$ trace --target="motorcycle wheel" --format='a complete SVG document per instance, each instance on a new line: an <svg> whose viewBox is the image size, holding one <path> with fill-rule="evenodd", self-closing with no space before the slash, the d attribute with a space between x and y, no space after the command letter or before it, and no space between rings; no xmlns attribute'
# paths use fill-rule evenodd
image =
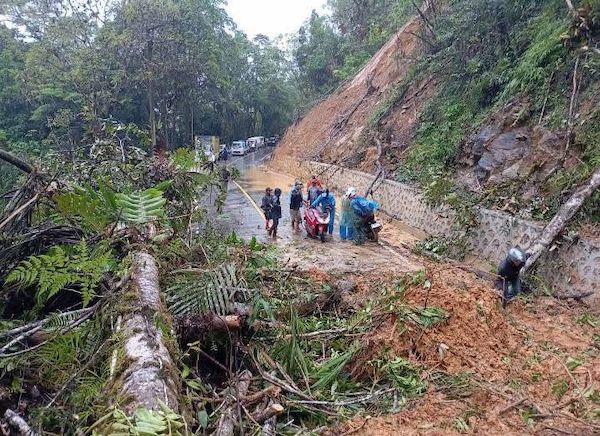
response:
<svg viewBox="0 0 600 436"><path fill-rule="evenodd" d="M324 243L325 241L325 232L326 231L322 230L321 229L320 236L321 243Z"/></svg>

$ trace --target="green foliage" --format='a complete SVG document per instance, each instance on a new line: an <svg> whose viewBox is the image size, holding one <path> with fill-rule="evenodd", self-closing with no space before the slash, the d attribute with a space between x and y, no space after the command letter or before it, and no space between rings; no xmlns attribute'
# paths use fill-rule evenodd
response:
<svg viewBox="0 0 600 436"><path fill-rule="evenodd" d="M223 264L217 268L199 273L183 273L167 287L167 303L171 312L175 315L200 314L212 313L221 315L233 314L234 304L250 301L255 293L246 287L244 282L239 276L239 272L234 264Z"/></svg>
<svg viewBox="0 0 600 436"><path fill-rule="evenodd" d="M116 408L92 425L88 430L94 435L109 434L149 436L167 435L172 436L182 436L188 434L188 430L184 420L181 416L172 411L167 405L161 403L161 409L157 411L150 410L142 408L137 410L133 417L128 417L121 409Z"/></svg>
<svg viewBox="0 0 600 436"><path fill-rule="evenodd" d="M174 151L172 155L172 159L173 163L178 169L186 171L191 170L196 164L196 155L195 151L189 148L179 148Z"/></svg>
<svg viewBox="0 0 600 436"><path fill-rule="evenodd" d="M600 318L588 312L586 312L578 317L576 320L577 323L584 326L589 326L593 328L600 326Z"/></svg>
<svg viewBox="0 0 600 436"><path fill-rule="evenodd" d="M458 97L442 101L435 99L428 105L421 117L421 121L416 138L416 143L409 151L406 163L407 176L423 182L427 181L431 174L442 171L452 165L462 143L466 130L474 120L474 114L462 100Z"/></svg>
<svg viewBox="0 0 600 436"><path fill-rule="evenodd" d="M444 322L448 319L448 314L443 309L435 307L418 307L403 305L396 309L399 317L407 321L418 325L424 328L430 328L436 324Z"/></svg>
<svg viewBox="0 0 600 436"><path fill-rule="evenodd" d="M559 400L565 395L569 388L569 384L566 380L562 379L560 379L555 381L552 385L551 389L554 396Z"/></svg>
<svg viewBox="0 0 600 436"><path fill-rule="evenodd" d="M329 387L340 378L340 375L345 366L349 363L354 355L357 351L357 347L351 347L349 350L343 353L336 353L321 365L317 367L316 371L312 373L312 377L315 381L310 388L314 390L325 389Z"/></svg>
<svg viewBox="0 0 600 436"><path fill-rule="evenodd" d="M386 376L401 393L406 398L417 396L425 392L427 388L427 383L421 377L418 370L408 361L400 357L395 357L392 359L380 359L372 362L379 370L383 372Z"/></svg>
<svg viewBox="0 0 600 436"><path fill-rule="evenodd" d="M129 194L118 193L116 199L116 204L120 211L122 220L131 224L142 224L162 218L166 217L164 206L166 201L161 190L156 188L151 188L141 192L136 192Z"/></svg>
<svg viewBox="0 0 600 436"><path fill-rule="evenodd" d="M78 219L83 228L95 232L101 232L116 218L115 214L118 209L116 193L103 182L97 182L97 188L87 185L83 187L75 186L73 191L60 194L55 197L56 207L61 214L66 217Z"/></svg>
<svg viewBox="0 0 600 436"><path fill-rule="evenodd" d="M41 306L60 291L68 286L75 286L82 295L83 305L87 306L95 294L96 288L103 274L115 268L115 261L111 250L107 244L102 243L93 248L89 247L86 241L82 240L78 245L70 246L56 246L46 253L38 256L31 256L15 267L6 278L6 283L15 283L22 287L28 287L33 285L37 286L36 297L37 304Z"/></svg>

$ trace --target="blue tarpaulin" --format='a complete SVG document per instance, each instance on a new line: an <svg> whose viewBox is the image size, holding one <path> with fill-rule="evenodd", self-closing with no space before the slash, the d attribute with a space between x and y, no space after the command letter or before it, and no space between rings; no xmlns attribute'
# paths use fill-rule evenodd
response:
<svg viewBox="0 0 600 436"><path fill-rule="evenodd" d="M351 202L352 210L358 215L365 217L370 215L374 213L379 206L379 205L376 201L365 199L367 198L356 196Z"/></svg>

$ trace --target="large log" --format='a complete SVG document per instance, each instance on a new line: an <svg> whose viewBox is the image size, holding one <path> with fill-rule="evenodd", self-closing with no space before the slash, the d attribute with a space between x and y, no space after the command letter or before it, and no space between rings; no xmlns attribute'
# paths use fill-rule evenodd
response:
<svg viewBox="0 0 600 436"><path fill-rule="evenodd" d="M11 409L7 409L5 412L4 417L10 426L15 430L16 434L23 436L37 436L37 433L33 430L31 428L23 418Z"/></svg>
<svg viewBox="0 0 600 436"><path fill-rule="evenodd" d="M128 415L132 415L139 407L153 410L160 410L160 402L164 403L175 412L179 412L178 386L176 368L171 356L165 344L162 332L156 325L154 315L161 313L161 303L157 262L151 254L144 250L133 253L133 270L129 292L133 294L135 300L130 310L122 314L121 334L124 339L124 357L119 375L115 381L115 386L119 386L120 405Z"/></svg>
<svg viewBox="0 0 600 436"><path fill-rule="evenodd" d="M22 171L30 174L33 170L33 166L27 162L4 150L0 148L0 159L4 161L13 165Z"/></svg>
<svg viewBox="0 0 600 436"><path fill-rule="evenodd" d="M580 209L584 203L595 191L600 185L600 168L598 168L587 182L576 189L567 202L563 204L557 213L544 229L541 235L528 250L529 257L524 267L521 272L522 275L526 274L535 263L550 246L559 234Z"/></svg>

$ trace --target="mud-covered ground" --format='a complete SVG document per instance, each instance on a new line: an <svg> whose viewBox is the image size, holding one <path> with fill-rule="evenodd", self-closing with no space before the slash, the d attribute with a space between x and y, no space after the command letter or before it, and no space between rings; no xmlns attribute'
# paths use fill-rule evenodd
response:
<svg viewBox="0 0 600 436"><path fill-rule="evenodd" d="M307 238L304 231L293 233L286 210L280 226L280 238L274 241L268 239L260 213L253 201L258 203L265 186L282 187L285 198L294 179L248 164L237 185L231 183L228 201L220 221L222 225L234 227L241 236L278 245L278 253L288 266L305 272L318 281L333 283L342 279L353 283L352 291L343 293L341 307L349 311L358 310L370 301L382 298L381 291L408 274L424 271L425 281L410 288L405 297L408 305L442 308L448 315L448 319L429 328L409 327L390 314L362 339L364 346L348 367L354 377L363 377L369 362L383 356L399 356L408 359L422 370L422 377L428 384L427 392L408 403L399 413L383 416L356 416L325 431L331 434L365 434L374 435L466 433L489 434L598 434L600 430L600 316L581 303L540 296L528 296L518 299L503 310L490 281L481 279L453 263L435 262L414 254L410 248L422 235L386 218L380 244L368 243L360 247L340 240L335 231L332 239L324 243Z"/></svg>

